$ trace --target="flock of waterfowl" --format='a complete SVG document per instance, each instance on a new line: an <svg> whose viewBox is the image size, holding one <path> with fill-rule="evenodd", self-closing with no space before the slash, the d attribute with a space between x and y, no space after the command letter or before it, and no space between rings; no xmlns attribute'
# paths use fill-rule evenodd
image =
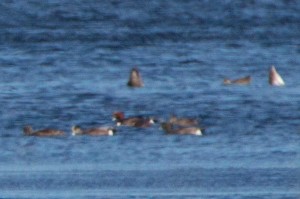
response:
<svg viewBox="0 0 300 199"><path fill-rule="evenodd" d="M113 115L113 119L115 122L115 127L99 127L95 128L83 129L78 125L72 126L71 130L73 136L80 135L84 135L101 136L105 135L107 136L111 136L115 135L116 131L116 127L123 126L133 127L138 128L146 128L151 127L155 124L160 122L153 117L135 116L125 118L124 113L122 112L114 112ZM202 135L203 128L199 127L197 119L189 118L179 118L172 114L167 122L161 122L161 128L168 134L183 134L198 135ZM61 136L66 134L62 131L54 129L45 129L34 131L31 126L25 126L23 130L25 136L39 136L43 137L52 136Z"/></svg>
<svg viewBox="0 0 300 199"><path fill-rule="evenodd" d="M145 128L150 127L154 124L159 122L158 120L152 117L137 116L133 117L128 117L126 118L123 112L116 112L112 114L114 122L116 122L114 127L101 127L95 128L83 129L79 126L73 126L71 129L73 136L80 135L105 136L111 136L115 135L116 131L116 126L127 126L139 128ZM174 115L171 115L168 121L160 122L160 126L163 131L167 134L192 135L203 135L204 128L201 128L197 119L189 118L180 118ZM29 136L40 136L44 137L51 136L59 136L66 134L62 131L54 129L45 129L34 131L31 126L25 126L23 129L24 135ZM131 71L128 83L126 84L130 87L143 87L144 85L140 74L137 68L133 68ZM276 70L275 66L271 66L269 70L269 84L273 86L281 86L285 85L285 84L282 78ZM228 79L224 79L223 84L228 85L233 84L246 85L251 83L251 76L247 76L245 77L233 80Z"/></svg>

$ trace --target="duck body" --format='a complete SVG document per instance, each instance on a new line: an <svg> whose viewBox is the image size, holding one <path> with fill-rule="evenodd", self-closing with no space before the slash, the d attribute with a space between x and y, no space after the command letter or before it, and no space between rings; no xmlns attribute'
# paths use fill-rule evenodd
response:
<svg viewBox="0 0 300 199"><path fill-rule="evenodd" d="M125 118L125 116L123 112L115 112L113 115L113 120L115 120L117 126L128 126L144 128L149 127L156 122L155 121L153 118L147 118L140 116Z"/></svg>
<svg viewBox="0 0 300 199"><path fill-rule="evenodd" d="M202 132L201 128L197 127L180 127L178 126L176 127L172 124L168 122L165 122L161 124L162 129L167 133L165 134L172 135L194 135L201 136L203 135Z"/></svg>
<svg viewBox="0 0 300 199"><path fill-rule="evenodd" d="M114 128L110 127L102 127L86 129L82 129L78 126L73 126L72 129L72 135L84 135L101 136L113 136L115 134L116 130Z"/></svg>
<svg viewBox="0 0 300 199"><path fill-rule="evenodd" d="M233 80L228 79L224 79L223 83L226 85L234 84L245 85L250 84L252 79L251 80L251 76L247 76L245 77Z"/></svg>
<svg viewBox="0 0 300 199"><path fill-rule="evenodd" d="M154 119L150 118L142 118L142 119L137 121L134 125L136 127L145 128L150 127L155 123Z"/></svg>
<svg viewBox="0 0 300 199"><path fill-rule="evenodd" d="M64 135L64 132L59 130L53 129L45 129L34 131L33 130L31 126L25 126L23 129L24 135L29 136L38 136L42 137L53 136L60 136Z"/></svg>
<svg viewBox="0 0 300 199"><path fill-rule="evenodd" d="M282 78L278 72L277 71L275 67L276 66L271 66L271 68L269 70L269 84L273 86L284 86L285 84L284 80Z"/></svg>
<svg viewBox="0 0 300 199"><path fill-rule="evenodd" d="M198 121L196 119L188 118L179 118L174 115L172 115L169 119L169 121L168 122L174 125L183 126L183 127L192 126L196 126L198 125Z"/></svg>
<svg viewBox="0 0 300 199"><path fill-rule="evenodd" d="M128 81L127 85L130 87L143 87L144 85L143 81L142 80L141 76L138 69L137 68L133 68L130 73L129 81Z"/></svg>

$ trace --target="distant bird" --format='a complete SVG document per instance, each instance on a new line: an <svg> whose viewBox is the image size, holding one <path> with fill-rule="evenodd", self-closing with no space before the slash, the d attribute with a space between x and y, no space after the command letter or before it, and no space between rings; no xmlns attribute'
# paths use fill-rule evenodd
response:
<svg viewBox="0 0 300 199"><path fill-rule="evenodd" d="M284 86L285 84L285 83L282 78L276 70L275 66L271 66L269 70L269 84L273 86Z"/></svg>
<svg viewBox="0 0 300 199"><path fill-rule="evenodd" d="M197 119L189 118L179 118L174 115L171 115L168 122L174 125L183 126L197 126L198 124L198 123Z"/></svg>
<svg viewBox="0 0 300 199"><path fill-rule="evenodd" d="M36 131L33 131L32 127L30 126L25 126L23 129L24 135L29 136L59 136L64 135L64 132L59 130L51 129L44 129Z"/></svg>
<svg viewBox="0 0 300 199"><path fill-rule="evenodd" d="M147 118L143 118L143 119L136 122L134 126L134 127L145 128L150 127L157 122L156 119L155 119L151 117Z"/></svg>
<svg viewBox="0 0 300 199"><path fill-rule="evenodd" d="M133 68L131 71L128 83L126 84L130 87L143 87L144 85L140 74L137 68Z"/></svg>
<svg viewBox="0 0 300 199"><path fill-rule="evenodd" d="M113 113L113 120L117 121L116 122L116 125L119 126L123 125L124 126L141 127L143 128L148 127L149 127L153 124L157 122L156 121L155 119L150 117L151 118L146 118L142 116L137 116L133 117L125 118L125 116L123 112L117 112Z"/></svg>
<svg viewBox="0 0 300 199"><path fill-rule="evenodd" d="M245 77L233 80L227 79L225 78L223 82L225 85L233 84L246 85L251 83L251 76L247 76Z"/></svg>
<svg viewBox="0 0 300 199"><path fill-rule="evenodd" d="M115 134L116 130L114 128L110 127L104 127L94 128L86 129L82 129L78 126L73 126L72 129L72 135L84 135L101 136L113 136Z"/></svg>
<svg viewBox="0 0 300 199"><path fill-rule="evenodd" d="M176 127L172 124L168 122L164 122L160 124L163 130L164 130L166 134L172 135L176 134L181 135L194 135L201 136L203 135L202 132L203 129L202 129L198 127L182 127L178 126Z"/></svg>

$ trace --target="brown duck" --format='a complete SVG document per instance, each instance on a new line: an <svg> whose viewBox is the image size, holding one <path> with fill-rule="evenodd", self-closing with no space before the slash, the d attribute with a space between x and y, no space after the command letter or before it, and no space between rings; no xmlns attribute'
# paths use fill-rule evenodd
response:
<svg viewBox="0 0 300 199"><path fill-rule="evenodd" d="M198 121L196 119L190 118L179 118L174 115L171 115L168 122L174 125L183 126L196 126L198 125Z"/></svg>
<svg viewBox="0 0 300 199"><path fill-rule="evenodd" d="M128 83L126 84L130 87L143 87L144 85L140 74L137 68L133 68L131 71Z"/></svg>
<svg viewBox="0 0 300 199"><path fill-rule="evenodd" d="M33 130L31 126L25 126L23 129L24 135L29 136L46 136L44 137L49 136L59 136L64 135L64 132L59 130L53 129L45 129L34 131Z"/></svg>
<svg viewBox="0 0 300 199"><path fill-rule="evenodd" d="M251 76L247 76L245 77L233 80L228 79L224 79L223 83L226 85L234 84L245 85L250 84L251 82Z"/></svg>
<svg viewBox="0 0 300 199"><path fill-rule="evenodd" d="M149 127L156 122L156 120L152 118L147 118L140 116L125 118L125 116L123 112L115 112L113 115L113 120L117 121L116 122L116 125L119 126L123 125L124 126L141 127L143 128L148 127Z"/></svg>
<svg viewBox="0 0 300 199"><path fill-rule="evenodd" d="M72 129L72 135L85 135L102 136L113 136L115 134L116 130L114 128L110 127L101 127L97 128L83 129L78 126L73 126Z"/></svg>
<svg viewBox="0 0 300 199"><path fill-rule="evenodd" d="M166 134L172 135L176 134L181 135L194 135L201 136L202 134L202 129L198 127L181 127L177 126L176 129L171 123L165 122L161 124L162 129L166 132Z"/></svg>

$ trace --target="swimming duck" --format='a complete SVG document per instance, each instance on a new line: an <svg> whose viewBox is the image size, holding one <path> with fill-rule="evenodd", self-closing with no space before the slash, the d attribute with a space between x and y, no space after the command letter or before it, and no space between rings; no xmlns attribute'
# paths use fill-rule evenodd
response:
<svg viewBox="0 0 300 199"><path fill-rule="evenodd" d="M233 84L246 85L251 83L251 76L247 76L245 77L233 80L227 79L225 78L223 82L225 85Z"/></svg>
<svg viewBox="0 0 300 199"><path fill-rule="evenodd" d="M51 129L44 129L36 131L33 131L32 127L30 126L25 126L23 129L24 135L29 136L59 136L64 135L64 132L59 130Z"/></svg>
<svg viewBox="0 0 300 199"><path fill-rule="evenodd" d="M113 120L117 121L116 122L116 125L119 126L123 125L126 126L139 127L146 128L144 127L149 127L153 124L154 124L156 120L152 118L147 118L140 116L125 118L125 116L123 112L117 112L113 113Z"/></svg>
<svg viewBox="0 0 300 199"><path fill-rule="evenodd" d="M128 86L133 87L143 87L144 85L140 74L137 68L133 68L131 71L128 83L127 84Z"/></svg>
<svg viewBox="0 0 300 199"><path fill-rule="evenodd" d="M198 121L196 119L188 118L179 118L174 115L171 115L168 122L174 125L183 126L196 126L198 125Z"/></svg>
<svg viewBox="0 0 300 199"><path fill-rule="evenodd" d="M108 127L91 128L89 129L82 129L78 126L73 126L72 129L72 135L94 135L92 136L100 135L98 136L102 135L113 136L115 134L116 130L114 128Z"/></svg>
<svg viewBox="0 0 300 199"><path fill-rule="evenodd" d="M201 136L202 134L202 129L198 127L183 127L177 126L175 129L174 125L168 122L163 122L165 123L161 123L162 130L163 129L166 133L167 134L172 135L176 134L181 135L194 135Z"/></svg>
<svg viewBox="0 0 300 199"><path fill-rule="evenodd" d="M285 84L285 83L282 78L277 71L275 67L276 66L271 66L269 70L269 84L273 86L284 86Z"/></svg>
<svg viewBox="0 0 300 199"><path fill-rule="evenodd" d="M138 127L143 128L151 127L152 125L156 123L156 120L152 118L143 118L142 120L138 120L135 124L134 127Z"/></svg>

